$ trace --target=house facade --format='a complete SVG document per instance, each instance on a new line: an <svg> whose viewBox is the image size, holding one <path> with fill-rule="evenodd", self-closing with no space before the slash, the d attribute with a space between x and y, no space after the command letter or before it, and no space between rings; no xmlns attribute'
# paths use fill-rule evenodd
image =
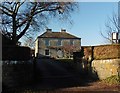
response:
<svg viewBox="0 0 120 93"><path fill-rule="evenodd" d="M54 58L72 58L73 54L73 52L80 51L81 47L81 38L75 37L77 36L72 35L65 31L67 30L63 29L59 32L53 32L52 29L47 29L46 32L45 31L42 35L38 36L38 37L35 42L35 55L36 57L47 56Z"/></svg>

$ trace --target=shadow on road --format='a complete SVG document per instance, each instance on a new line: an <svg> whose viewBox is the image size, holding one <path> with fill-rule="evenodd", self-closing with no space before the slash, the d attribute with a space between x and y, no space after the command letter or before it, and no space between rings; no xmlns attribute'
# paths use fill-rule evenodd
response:
<svg viewBox="0 0 120 93"><path fill-rule="evenodd" d="M12 93L16 92L17 93L22 93L19 91L32 90L38 91L41 90L51 90L63 88L83 86L89 86L89 83L95 81L91 78L90 78L88 74L82 73L81 68L80 69L81 64L80 63L68 62L61 62L57 60L51 59L37 59L36 61L36 65L34 70L35 70L33 74L33 80L30 81L28 85L24 85L17 87L9 88L7 91L7 87L5 90L5 86L4 89L5 91L2 93Z"/></svg>
<svg viewBox="0 0 120 93"><path fill-rule="evenodd" d="M35 80L36 84L35 88L42 89L55 89L60 88L73 87L84 86L88 86L90 82L91 82L95 81L89 76L87 75L89 74L84 73L80 70L83 70L80 68L81 64L80 63L68 62L61 62L57 60L53 59L39 59L37 60L36 69L36 78Z"/></svg>

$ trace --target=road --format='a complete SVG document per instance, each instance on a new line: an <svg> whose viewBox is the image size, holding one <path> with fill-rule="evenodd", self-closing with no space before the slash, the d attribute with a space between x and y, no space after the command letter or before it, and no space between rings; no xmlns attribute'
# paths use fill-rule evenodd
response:
<svg viewBox="0 0 120 93"><path fill-rule="evenodd" d="M84 81L80 81L80 75L75 73L77 72L72 67L68 69L67 68L67 64L63 64L59 62L57 62L51 59L37 59L37 75L39 76L37 76L39 80L36 81L39 81L38 86L39 88L44 89L52 89L57 88L70 87L77 86L85 84L85 82Z"/></svg>
<svg viewBox="0 0 120 93"><path fill-rule="evenodd" d="M38 74L40 74L40 76L38 82L38 83L33 86L35 87L29 88L34 90L35 90L40 93L69 93L67 92L73 93L77 92L78 93L119 93L119 91L118 91L120 86L112 85L108 85L97 81L97 82L92 81L89 77L81 78L81 75L76 74L75 70L73 70L73 71L66 68L65 64L62 64L58 62L56 62L50 59L44 60L46 59L42 60L38 59L37 62L37 68L38 72L42 72ZM72 67L71 69L73 69Z"/></svg>
<svg viewBox="0 0 120 93"><path fill-rule="evenodd" d="M5 93L14 93L14 92L10 92L13 91L11 90L16 91L15 93L24 93L19 91L32 91L34 92L30 92L30 93L61 93L66 93L70 92L71 93L75 92L84 93L119 93L117 92L120 86L116 85L110 86L106 84L101 83L92 81L88 76L86 73L84 77L83 76L79 71L80 69L76 69L77 66L79 68L79 64L71 64L59 62L55 61L51 59L37 59L36 70L37 75L36 76L34 79L35 81L29 83L31 84L23 86L11 88L7 90L5 90L6 92L2 92ZM28 92L23 92L26 93L28 93Z"/></svg>
<svg viewBox="0 0 120 93"><path fill-rule="evenodd" d="M63 65L58 62L53 61L55 60L49 59L38 59L37 62L37 71L38 69L41 73L41 77L45 78L54 77L62 77L71 76L72 75L71 72L69 72L66 68L65 69Z"/></svg>

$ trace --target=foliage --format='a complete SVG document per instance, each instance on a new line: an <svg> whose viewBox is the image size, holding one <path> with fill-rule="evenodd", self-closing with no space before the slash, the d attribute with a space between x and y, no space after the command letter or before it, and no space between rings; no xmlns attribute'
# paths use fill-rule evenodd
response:
<svg viewBox="0 0 120 93"><path fill-rule="evenodd" d="M94 59L109 59L120 58L120 53L119 55L120 51L120 45L119 44L115 44L113 45L103 45L94 47Z"/></svg>
<svg viewBox="0 0 120 93"><path fill-rule="evenodd" d="M92 59L98 60L107 59L111 59L120 58L120 44L108 44L110 45L106 45L92 46L93 47L90 46L84 47L84 55L86 60L90 61Z"/></svg>
<svg viewBox="0 0 120 93"><path fill-rule="evenodd" d="M7 37L11 39L12 40L14 45L18 42L20 38L26 35L27 36L35 34L36 31L40 31L40 29L44 28L48 24L48 20L50 20L53 16L53 18L57 18L61 20L67 19L68 21L71 13L74 11L76 6L77 6L77 3L73 2L27 2L26 0L23 2L4 2L0 3L0 11L2 11L2 16L1 14L2 21L0 25L2 33L3 34ZM44 0L46 1L48 0Z"/></svg>
<svg viewBox="0 0 120 93"><path fill-rule="evenodd" d="M73 56L73 52L75 52L80 51L80 47L73 45L66 45L62 47L66 57L68 58L72 58L70 57Z"/></svg>
<svg viewBox="0 0 120 93"><path fill-rule="evenodd" d="M120 82L120 76L116 75L114 75L112 76L107 78L101 81L109 84L118 84L119 86Z"/></svg>
<svg viewBox="0 0 120 93"><path fill-rule="evenodd" d="M84 48L84 59L91 61L93 59L91 57L92 57L92 53L93 53L93 51L91 46L83 47ZM90 59L91 58L91 59Z"/></svg>

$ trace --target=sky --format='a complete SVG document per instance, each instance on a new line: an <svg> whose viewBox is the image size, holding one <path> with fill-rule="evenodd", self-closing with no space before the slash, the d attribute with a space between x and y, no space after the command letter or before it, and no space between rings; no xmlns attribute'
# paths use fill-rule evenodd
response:
<svg viewBox="0 0 120 93"><path fill-rule="evenodd" d="M102 45L107 43L105 39L101 36L100 31L102 31L104 33L106 29L105 27L105 23L108 21L108 17L112 18L114 12L117 13L118 11L118 2L79 2L79 9L73 13L72 13L71 17L72 23L73 21L72 25L67 22L62 23L60 22L54 21L54 20L49 23L48 28L50 28L54 31L60 31L62 29L66 29L69 33L81 38L82 42L81 40L81 45L84 46L85 46Z"/></svg>

